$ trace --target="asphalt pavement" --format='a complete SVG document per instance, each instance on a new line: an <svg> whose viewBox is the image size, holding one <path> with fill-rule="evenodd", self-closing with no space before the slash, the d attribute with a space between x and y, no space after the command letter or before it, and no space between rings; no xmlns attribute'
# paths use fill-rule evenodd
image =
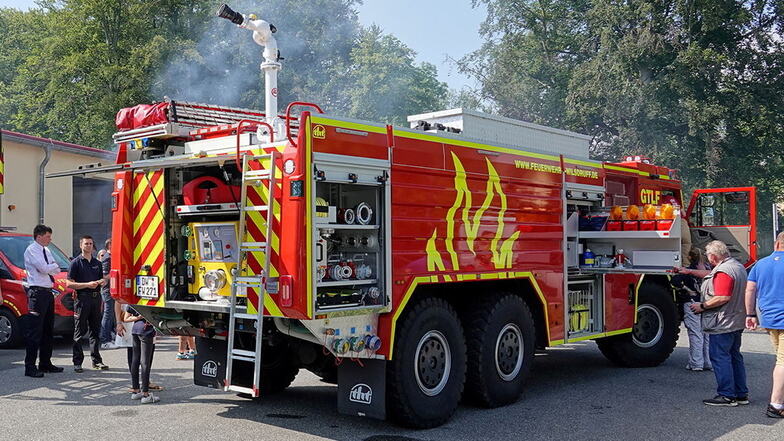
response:
<svg viewBox="0 0 784 441"><path fill-rule="evenodd" d="M711 372L691 372L684 369L687 357L685 330L670 360L657 368L627 369L614 367L602 356L592 341L558 347L536 356L535 367L523 398L515 404L497 409L481 409L462 404L450 422L438 428L421 431L403 429L386 422L337 414L335 386L324 383L305 370L284 393L253 401L192 384L192 361L175 361L177 339L162 338L155 353L152 380L164 386L160 403L145 405L129 400L125 350L103 351L104 361L111 369L74 374L70 365L70 343L60 339L56 343L54 362L67 370L38 379L23 377L23 350L0 350L0 440L200 440L211 439L411 441L424 440L687 440L784 440L784 420L769 419L764 414L769 395L774 358L767 335L757 332L744 334L743 348L749 380L751 405L732 408L708 408L700 400L714 395L715 381Z"/></svg>

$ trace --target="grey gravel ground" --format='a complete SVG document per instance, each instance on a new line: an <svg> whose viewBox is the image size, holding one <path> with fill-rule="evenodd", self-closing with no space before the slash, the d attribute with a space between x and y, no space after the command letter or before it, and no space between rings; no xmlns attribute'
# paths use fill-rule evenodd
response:
<svg viewBox="0 0 784 441"><path fill-rule="evenodd" d="M104 351L104 360L112 369L101 372L88 370L78 375L70 370L70 344L58 340L53 361L67 371L37 379L23 377L23 350L0 350L0 440L205 440L220 439L307 440L321 439L378 441L555 439L562 440L784 440L784 420L767 419L763 413L769 397L770 375L774 360L766 334L745 333L743 347L749 377L752 405L733 408L707 408L699 400L713 395L715 385L712 373L685 371L686 343L684 331L672 357L660 367L651 369L624 369L611 366L591 342L559 347L537 356L533 375L523 399L511 406L489 410L462 405L449 423L441 427L425 431L409 431L385 422L340 415L336 412L336 388L303 371L285 393L256 402L191 384L192 361L175 361L176 339L163 338L155 354L153 381L166 386L157 405L143 405L129 400L125 350Z"/></svg>

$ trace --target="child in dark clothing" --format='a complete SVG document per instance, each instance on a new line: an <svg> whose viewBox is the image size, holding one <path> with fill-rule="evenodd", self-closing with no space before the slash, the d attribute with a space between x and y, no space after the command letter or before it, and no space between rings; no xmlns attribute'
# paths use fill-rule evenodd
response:
<svg viewBox="0 0 784 441"><path fill-rule="evenodd" d="M133 322L131 333L133 338L133 346L129 350L129 368L131 375L132 387L131 400L140 400L142 404L149 404L159 402L160 398L150 393L150 372L154 347L155 329L136 311L128 305L122 305L116 304L115 308L118 324L117 333L124 336L125 330L121 322Z"/></svg>

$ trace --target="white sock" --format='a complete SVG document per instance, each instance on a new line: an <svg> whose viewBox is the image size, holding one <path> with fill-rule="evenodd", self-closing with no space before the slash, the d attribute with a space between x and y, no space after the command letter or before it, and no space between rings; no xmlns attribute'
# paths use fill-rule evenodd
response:
<svg viewBox="0 0 784 441"><path fill-rule="evenodd" d="M771 406L778 410L784 409L784 403L770 403Z"/></svg>

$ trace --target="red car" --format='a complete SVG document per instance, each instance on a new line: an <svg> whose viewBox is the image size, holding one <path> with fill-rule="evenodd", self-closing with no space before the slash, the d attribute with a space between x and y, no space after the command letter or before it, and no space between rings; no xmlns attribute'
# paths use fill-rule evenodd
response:
<svg viewBox="0 0 784 441"><path fill-rule="evenodd" d="M4 300L0 306L0 349L10 348L19 346L23 341L23 333L20 318L28 312L28 299L25 291L26 273L24 269L24 251L33 240L32 235L4 232L0 232L0 288ZM73 308L74 302L71 295L72 290L65 288L65 281L70 260L66 256L60 249L51 243L48 247L63 272L55 276L55 289L57 293L55 298L54 319L54 335L71 335L73 331Z"/></svg>

